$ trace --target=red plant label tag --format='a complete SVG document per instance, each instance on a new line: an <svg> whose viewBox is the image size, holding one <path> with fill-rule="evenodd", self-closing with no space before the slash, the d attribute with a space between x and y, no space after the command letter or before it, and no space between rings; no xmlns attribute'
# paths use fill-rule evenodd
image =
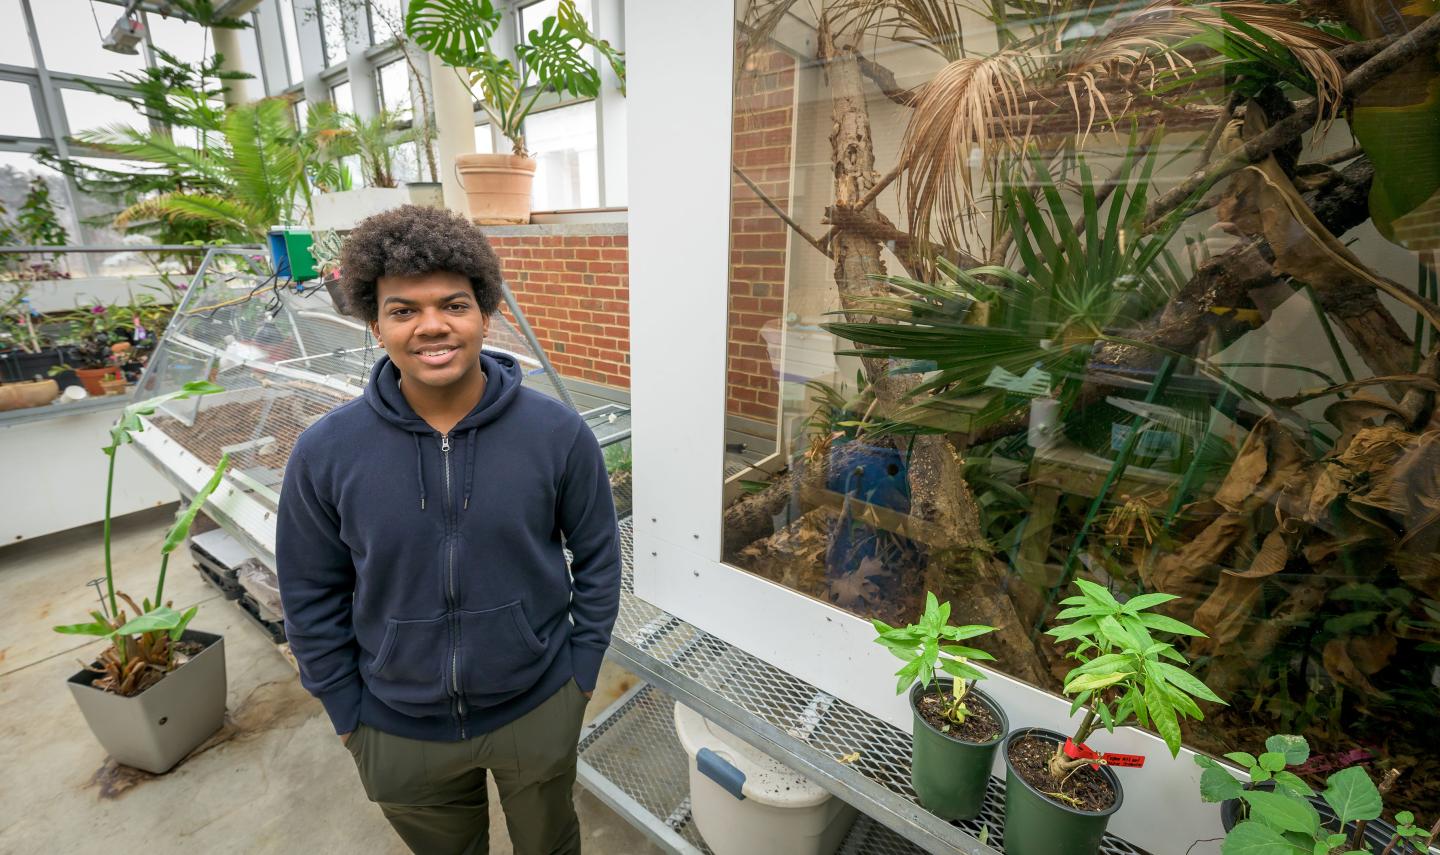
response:
<svg viewBox="0 0 1440 855"><path fill-rule="evenodd" d="M1120 754L1114 753L1098 753L1084 744L1076 745L1071 739L1067 738L1063 748L1065 754L1072 759L1085 759L1094 760L1091 768L1097 768L1101 765L1138 768L1144 765L1145 759L1143 755Z"/></svg>

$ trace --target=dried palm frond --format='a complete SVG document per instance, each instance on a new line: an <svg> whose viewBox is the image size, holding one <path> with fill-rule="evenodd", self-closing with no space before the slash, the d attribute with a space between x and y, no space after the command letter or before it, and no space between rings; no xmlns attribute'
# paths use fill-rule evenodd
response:
<svg viewBox="0 0 1440 855"><path fill-rule="evenodd" d="M984 58L962 58L949 63L920 89L902 146L901 161L906 167L905 200L912 233L928 235L932 219L938 219L943 243L958 245L954 228L970 201L974 169L988 170L999 152L1022 150L1029 136L1026 130L1009 119L1020 118L1033 71L1026 53L1004 49ZM972 151L979 157L972 163Z"/></svg>
<svg viewBox="0 0 1440 855"><path fill-rule="evenodd" d="M949 61L966 58L963 23L967 18L974 21L974 13L955 0L842 0L837 8L838 18L845 26L854 26L860 31L934 52Z"/></svg>
<svg viewBox="0 0 1440 855"><path fill-rule="evenodd" d="M1225 16L1232 16L1290 51L1314 79L1322 120L1332 119L1338 107L1343 72L1326 50L1343 40L1306 25L1295 7L1255 2L1229 2L1194 6L1169 0L1154 0L1132 14L1116 17L1092 35L1073 37L1068 16L1058 16L1049 30L1038 32L1025 43L981 58L962 56L950 62L919 90L902 146L906 210L912 231L925 235L936 222L942 243L958 244L957 220L974 198L976 172L989 175L999 154L1020 152L1034 139L1039 124L1053 129L1055 114L1067 114L1081 145L1097 121L1114 127L1117 109L1123 113L1137 98L1153 101L1152 91L1162 76L1172 79L1194 64L1184 53L1192 37L1206 27L1228 26ZM912 19L898 14L873 19L911 27L917 39L931 39L932 19ZM881 0L852 0L854 7L880 16ZM929 7L929 0L916 0L903 6Z"/></svg>

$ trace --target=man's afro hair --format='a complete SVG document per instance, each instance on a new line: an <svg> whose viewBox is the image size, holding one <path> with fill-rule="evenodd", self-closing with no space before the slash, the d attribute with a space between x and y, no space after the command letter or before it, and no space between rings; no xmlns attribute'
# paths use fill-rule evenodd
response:
<svg viewBox="0 0 1440 855"><path fill-rule="evenodd" d="M346 237L341 254L341 274L339 284L346 310L371 322L378 319L377 280L383 276L414 276L440 272L455 273L469 278L480 309L487 315L495 313L502 298L502 274L499 260L480 229L461 216L444 209L406 205L368 217Z"/></svg>

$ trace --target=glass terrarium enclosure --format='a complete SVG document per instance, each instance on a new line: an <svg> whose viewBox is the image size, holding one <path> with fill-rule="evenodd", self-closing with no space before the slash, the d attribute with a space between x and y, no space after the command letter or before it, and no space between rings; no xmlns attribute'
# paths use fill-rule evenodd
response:
<svg viewBox="0 0 1440 855"><path fill-rule="evenodd" d="M138 447L189 495L210 479L223 454L230 462L224 486L211 497L209 510L264 563L274 567L274 516L285 467L299 433L332 409L361 395L374 362L381 354L363 321L341 312L328 289L317 282L296 283L274 277L268 258L254 249L211 249L189 287L136 391L137 401L168 394L193 381L209 380L224 389L218 393L167 402L148 420L148 429L135 436ZM484 347L511 355L521 366L524 384L575 406L573 400L536 342L507 288L505 303L491 325ZM609 404L582 413L606 450L619 503L629 502L629 411Z"/></svg>
<svg viewBox="0 0 1440 855"><path fill-rule="evenodd" d="M1141 845L1168 852L1177 834L1214 838L1219 822L1200 808L1193 752L1254 751L1270 733L1305 734L1321 764L1401 770L1402 801L1427 817L1440 810L1440 771L1426 759L1440 720L1440 310L1436 297L1440 232L1440 68L1433 51L1380 53L1416 34L1433 7L1357 3L913 2L906 0L740 0L679 54L633 39L636 80L649 62L714 60L730 71L675 84L662 122L658 93L635 93L630 112L641 161L695 178L695 198L661 203L660 179L631 175L638 433L637 593L907 729L910 719L867 621L914 622L929 590L954 604L954 622L996 626L984 643L996 657L986 689L1006 703L1013 723L1065 728L1069 702L1059 696L1069 648L1046 635L1078 578L1099 584L1121 601L1150 592L1178 595L1160 610L1204 632L1176 641L1187 671L1225 699L1183 726L1184 752L1175 761L1153 735L1120 731L1097 741L1149 758L1112 829ZM780 438L775 455L740 472L719 463L721 424L763 423ZM654 271L680 267L691 285L682 297ZM1162 834L1154 820L1192 803ZM714 485L679 496L691 475Z"/></svg>

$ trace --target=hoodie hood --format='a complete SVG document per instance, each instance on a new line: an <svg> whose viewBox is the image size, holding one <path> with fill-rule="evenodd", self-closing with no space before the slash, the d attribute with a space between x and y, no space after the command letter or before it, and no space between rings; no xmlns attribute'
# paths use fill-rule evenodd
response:
<svg viewBox="0 0 1440 855"><path fill-rule="evenodd" d="M522 384L519 365L513 357L496 351L482 350L479 358L486 380L486 386L480 403L451 430L453 434L470 431L495 421L513 403ZM434 435L436 430L418 416L400 390L398 369L388 355L384 355L374 364L364 395L366 402L382 419L404 430L417 434Z"/></svg>
<svg viewBox="0 0 1440 855"><path fill-rule="evenodd" d="M481 368L486 378L486 385L480 401L449 433L458 439L463 434L465 441L465 476L461 510L469 510L477 458L475 454L475 435L479 429L499 418L517 398L522 382L519 365L513 357L502 353L482 350L480 357ZM385 354L372 368L370 380L364 391L365 402L385 421L410 433L414 442L419 509L426 510L427 490L424 471L421 436L439 435L437 431L417 415L400 390L400 373L389 356Z"/></svg>

